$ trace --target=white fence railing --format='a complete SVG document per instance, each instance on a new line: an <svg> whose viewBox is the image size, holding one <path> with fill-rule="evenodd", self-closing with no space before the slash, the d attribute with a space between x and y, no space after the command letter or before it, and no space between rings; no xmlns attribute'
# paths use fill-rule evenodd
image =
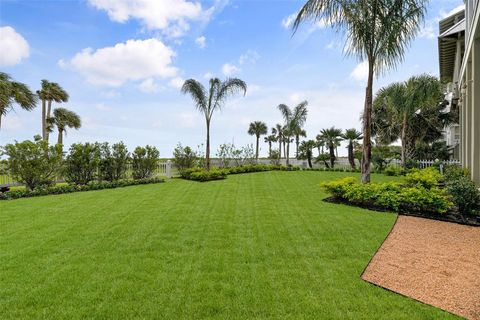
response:
<svg viewBox="0 0 480 320"><path fill-rule="evenodd" d="M173 163L169 160L165 162L159 162L156 169L154 171L154 176L161 177L163 176L170 179L173 175ZM5 186L15 186L22 184L18 182L5 170L0 170L0 186L4 187ZM127 167L127 178L132 178L132 166L130 163ZM60 179L56 182L63 182L63 179Z"/></svg>

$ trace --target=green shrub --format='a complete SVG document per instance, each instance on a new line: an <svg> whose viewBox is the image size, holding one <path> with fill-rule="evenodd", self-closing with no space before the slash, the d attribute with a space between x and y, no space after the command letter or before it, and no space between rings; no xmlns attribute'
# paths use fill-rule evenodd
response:
<svg viewBox="0 0 480 320"><path fill-rule="evenodd" d="M108 143L104 143L99 146L100 150L99 170L100 180L112 181L116 181L125 178L128 166L129 154L126 145L122 142L114 144L110 147Z"/></svg>
<svg viewBox="0 0 480 320"><path fill-rule="evenodd" d="M104 181L102 182L97 182L93 181L83 185L77 185L73 184L56 186L51 186L44 188L38 188L32 191L30 190L21 190L11 191L4 193L0 193L0 200L11 200L21 198L48 195L61 194L84 191L108 189L117 188L135 185L158 183L164 182L166 180L159 178L153 178L149 179L129 180L119 180L111 182Z"/></svg>
<svg viewBox="0 0 480 320"><path fill-rule="evenodd" d="M470 175L469 170L466 168L455 165L449 165L445 167L444 172L445 181L447 182L456 180L462 177L469 177Z"/></svg>
<svg viewBox="0 0 480 320"><path fill-rule="evenodd" d="M437 187L433 187L428 189L422 186L417 186L411 187L402 188L400 194L401 204L404 210L424 212L441 213L447 212L453 205L448 196L445 190Z"/></svg>
<svg viewBox="0 0 480 320"><path fill-rule="evenodd" d="M65 168L64 172L66 182L78 185L85 185L97 178L98 168L100 160L100 145L97 143L77 143L70 146L69 153L65 161Z"/></svg>
<svg viewBox="0 0 480 320"><path fill-rule="evenodd" d="M224 179L227 177L228 171L225 169L210 169L210 171L205 170L207 169L199 168L189 168L191 169L186 169L181 171L181 177L185 179L203 182L215 180L219 180Z"/></svg>
<svg viewBox="0 0 480 320"><path fill-rule="evenodd" d="M173 162L177 169L180 171L197 166L199 157L196 152L192 150L189 146L184 147L179 143L174 150L173 154L174 156Z"/></svg>
<svg viewBox="0 0 480 320"><path fill-rule="evenodd" d="M443 179L443 177L437 169L432 167L420 170L418 169L412 169L408 174L407 172L405 180L409 186L421 186L427 189L429 189L433 187L438 186Z"/></svg>
<svg viewBox="0 0 480 320"><path fill-rule="evenodd" d="M60 145L50 146L37 135L33 141L28 140L21 142L16 142L13 144L8 144L4 147L5 153L8 157L7 166L7 170L13 175L14 179L26 185L27 189L31 191L39 187L52 184L56 178L62 164L62 158L63 154Z"/></svg>
<svg viewBox="0 0 480 320"><path fill-rule="evenodd" d="M151 178L157 168L160 154L158 150L154 147L148 145L145 147L137 147L134 151L132 155L132 175L134 179L144 179Z"/></svg>
<svg viewBox="0 0 480 320"><path fill-rule="evenodd" d="M457 175L454 179L451 175L447 181L447 189L453 201L458 208L459 212L463 215L469 214L473 214L480 205L480 192L474 182L468 177L463 174Z"/></svg>
<svg viewBox="0 0 480 320"><path fill-rule="evenodd" d="M393 165L389 165L384 169L383 173L388 176L399 176L404 174L404 172L403 168Z"/></svg>

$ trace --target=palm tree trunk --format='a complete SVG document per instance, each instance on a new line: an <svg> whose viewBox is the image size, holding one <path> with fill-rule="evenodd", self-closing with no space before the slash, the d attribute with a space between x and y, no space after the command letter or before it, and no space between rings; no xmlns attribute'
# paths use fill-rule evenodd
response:
<svg viewBox="0 0 480 320"><path fill-rule="evenodd" d="M283 144L284 154L284 158L286 158L286 143L284 139Z"/></svg>
<svg viewBox="0 0 480 320"><path fill-rule="evenodd" d="M291 142L287 141L286 154L286 164L288 167L289 163L289 147L290 143ZM290 141L290 138L289 139Z"/></svg>
<svg viewBox="0 0 480 320"><path fill-rule="evenodd" d="M350 140L348 147L348 157L350 164L352 168L352 169L356 169L355 161L353 151L353 144Z"/></svg>
<svg viewBox="0 0 480 320"><path fill-rule="evenodd" d="M369 68L367 86L366 90L364 110L363 117L363 150L361 166L361 173L362 171L361 180L362 183L370 183L370 175L371 153L372 149L371 140L371 116L372 112L373 92L373 72L374 62L372 58L369 58Z"/></svg>
<svg viewBox="0 0 480 320"><path fill-rule="evenodd" d="M46 140L46 102L43 98L42 100L42 139L45 140Z"/></svg>
<svg viewBox="0 0 480 320"><path fill-rule="evenodd" d="M271 156L271 152L272 142L271 141L267 142L269 143L269 159Z"/></svg>
<svg viewBox="0 0 480 320"><path fill-rule="evenodd" d="M336 148L332 145L331 144L329 148L330 154L330 160L331 168L334 168L335 160L336 159L335 154L334 148Z"/></svg>
<svg viewBox="0 0 480 320"><path fill-rule="evenodd" d="M50 118L51 114L52 100L49 100L48 103L47 113L46 114L45 121ZM47 141L48 144L49 138L49 133L47 129L46 131L46 136L45 140Z"/></svg>
<svg viewBox="0 0 480 320"><path fill-rule="evenodd" d="M312 162L312 158L310 154L307 158L308 162L309 168L312 168L313 167Z"/></svg>
<svg viewBox="0 0 480 320"><path fill-rule="evenodd" d="M282 149L282 142L280 136L279 139L279 153L278 158L281 159Z"/></svg>
<svg viewBox="0 0 480 320"><path fill-rule="evenodd" d="M260 136L257 135L256 138L256 161L258 164L259 150L259 142Z"/></svg>
<svg viewBox="0 0 480 320"><path fill-rule="evenodd" d="M210 169L210 119L207 118L206 121L207 130L206 147L205 157L206 159L206 170L209 171Z"/></svg>
<svg viewBox="0 0 480 320"><path fill-rule="evenodd" d="M403 118L401 136L401 162L403 167L404 167L405 169L407 160L406 157L406 138L407 118L407 114L405 113Z"/></svg>
<svg viewBox="0 0 480 320"><path fill-rule="evenodd" d="M63 145L63 130L59 129L58 130L58 139L57 143L61 145Z"/></svg>
<svg viewBox="0 0 480 320"><path fill-rule="evenodd" d="M299 135L296 135L296 150L295 157L298 158L299 141Z"/></svg>

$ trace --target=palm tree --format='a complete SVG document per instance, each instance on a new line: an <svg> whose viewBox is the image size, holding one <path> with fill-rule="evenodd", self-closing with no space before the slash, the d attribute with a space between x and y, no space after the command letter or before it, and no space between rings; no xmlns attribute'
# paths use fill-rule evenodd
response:
<svg viewBox="0 0 480 320"><path fill-rule="evenodd" d="M37 93L40 98L42 102L42 139L48 142L49 137L49 133L47 129L47 121L51 116L52 101L59 103L64 102L68 102L69 96L68 94L58 83L50 82L44 79L45 80L41 80L41 90L38 90Z"/></svg>
<svg viewBox="0 0 480 320"><path fill-rule="evenodd" d="M313 150L316 146L316 141L312 140L308 140L306 141L302 141L302 142L299 147L298 159L306 159L308 162L309 168L312 168L313 166L312 164Z"/></svg>
<svg viewBox="0 0 480 320"><path fill-rule="evenodd" d="M320 134L319 133L316 137L316 147L317 145L319 155L324 153L325 142L322 135Z"/></svg>
<svg viewBox="0 0 480 320"><path fill-rule="evenodd" d="M37 100L37 96L33 93L31 91L28 86L22 83L13 81L11 77L7 73L0 72L0 129L1 125L2 116L4 116L13 109L15 104L17 104L23 109L29 111L36 107Z"/></svg>
<svg viewBox="0 0 480 320"><path fill-rule="evenodd" d="M373 90L373 82L374 76L378 75L389 69L396 67L398 63L402 61L407 47L419 31L426 13L427 0L360 0L356 1L348 0L308 0L300 10L293 25L294 33L304 20L322 21L334 28L335 30L344 34L346 39L346 53L368 63L368 73L363 116L363 152L361 165L362 173L362 183L370 183L371 148L372 150L371 137Z"/></svg>
<svg viewBox="0 0 480 320"><path fill-rule="evenodd" d="M196 108L204 115L206 123L207 133L205 158L206 156L206 167L208 171L210 168L210 125L213 113L217 110L223 107L227 98L235 94L243 91L244 96L246 94L247 86L245 82L237 78L232 78L222 81L216 77L209 80L209 88L208 93L205 88L201 83L194 79L186 80L181 89L182 93L186 94L190 94L195 103Z"/></svg>
<svg viewBox="0 0 480 320"><path fill-rule="evenodd" d="M333 127L326 129L322 129L320 133L329 149L330 160L330 164L331 168L334 168L334 164L336 159L335 152L335 147L339 144L342 139L342 130L334 127Z"/></svg>
<svg viewBox="0 0 480 320"><path fill-rule="evenodd" d="M64 132L66 135L66 128L73 128L78 130L81 126L81 118L75 112L68 110L64 108L56 108L53 112L53 117L47 118L47 131L52 132L54 127L56 127L58 131L58 139L57 143L63 146L63 138Z"/></svg>
<svg viewBox="0 0 480 320"><path fill-rule="evenodd" d="M296 156L298 159L299 147L300 141L300 137L306 137L306 131L303 129L299 127L297 127L294 132L295 132L296 151Z"/></svg>
<svg viewBox="0 0 480 320"><path fill-rule="evenodd" d="M256 137L256 160L258 163L259 151L259 144L260 136L268 133L268 129L267 125L263 122L259 121L255 121L251 123L250 123L248 131L249 136L250 135L255 135Z"/></svg>
<svg viewBox="0 0 480 320"><path fill-rule="evenodd" d="M283 136L283 126L280 124L276 124L276 126L272 128L272 135L275 135L276 138L276 142L277 140L279 144L279 160L281 157L282 152Z"/></svg>
<svg viewBox="0 0 480 320"><path fill-rule="evenodd" d="M410 77L406 82L394 83L380 89L377 93L374 101L373 116L373 134L383 143L388 144L400 139L402 147L401 150L401 157L402 165L405 166L415 153L415 143L433 132L434 137L436 131L441 132L449 119L445 117L440 116L436 109L444 107L440 104L443 99L441 82L435 77L424 74L423 75Z"/></svg>
<svg viewBox="0 0 480 320"><path fill-rule="evenodd" d="M272 134L265 137L264 140L265 143L268 143L269 149L268 153L269 157L271 157L272 145L272 143L277 141L276 135L274 133L274 128L272 128Z"/></svg>
<svg viewBox="0 0 480 320"><path fill-rule="evenodd" d="M285 125L283 130L283 134L286 144L286 164L289 165L289 146L291 141L292 143L292 138L295 134L305 123L308 111L307 109L308 101L303 101L296 106L293 110L284 104L280 104L278 107L285 121Z"/></svg>
<svg viewBox="0 0 480 320"><path fill-rule="evenodd" d="M358 140L362 139L362 133L358 131L354 128L350 129L346 129L344 134L342 134L342 138L348 141L348 156L349 162L352 168L356 169L354 153L354 147Z"/></svg>

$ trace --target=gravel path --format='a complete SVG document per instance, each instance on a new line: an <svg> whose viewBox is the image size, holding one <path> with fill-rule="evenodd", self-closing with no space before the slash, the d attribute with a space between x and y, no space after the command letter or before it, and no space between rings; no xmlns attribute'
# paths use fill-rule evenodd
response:
<svg viewBox="0 0 480 320"><path fill-rule="evenodd" d="M480 228L413 217L399 216L394 228L368 266L362 276L364 280L450 312L471 319L480 320Z"/></svg>

